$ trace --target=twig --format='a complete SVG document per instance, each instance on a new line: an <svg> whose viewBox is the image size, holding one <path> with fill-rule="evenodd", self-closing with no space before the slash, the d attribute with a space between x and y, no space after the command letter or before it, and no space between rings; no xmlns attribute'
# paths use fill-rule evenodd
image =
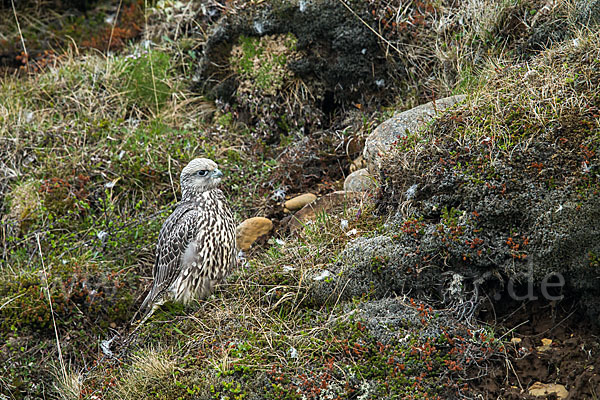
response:
<svg viewBox="0 0 600 400"><path fill-rule="evenodd" d="M120 0L119 3L116 14L115 15L111 29L110 35L106 50L106 54L108 55L112 42L114 31L115 30L118 19L122 5L122 0Z"/></svg>
<svg viewBox="0 0 600 400"><path fill-rule="evenodd" d="M520 380L518 375L512 364L512 362L507 358L505 358L505 363L506 361L508 368L509 366L511 370L515 376L520 389L523 390L523 387Z"/></svg>
<svg viewBox="0 0 600 400"><path fill-rule="evenodd" d="M168 159L168 172L171 186L174 196L174 198L177 202L177 194L175 189L173 180L172 176L171 167L171 158L169 154Z"/></svg>
<svg viewBox="0 0 600 400"><path fill-rule="evenodd" d="M157 94L156 84L156 80L153 65L152 51L150 51L150 43L149 45L148 44L149 48L148 54L150 63L150 67L152 80L153 91L156 109L156 112L158 115L159 111L159 106ZM144 12L145 24L147 27L148 23L148 18L147 11L148 9L147 0L144 0ZM151 42L146 37L146 42L149 43Z"/></svg>
<svg viewBox="0 0 600 400"><path fill-rule="evenodd" d="M497 339L500 341L506 336L517 329L518 328L530 322L529 320L526 320L515 326L509 330L505 333L499 338Z"/></svg>
<svg viewBox="0 0 600 400"><path fill-rule="evenodd" d="M385 39L381 34L374 29L363 19L349 6L343 1L345 0L339 0L342 5L343 5L370 30L383 41L400 55L402 55L402 53L400 49L392 44L389 40Z"/></svg>
<svg viewBox="0 0 600 400"><path fill-rule="evenodd" d="M11 2L12 8L16 23L23 49L24 52L27 57L28 55L28 53L25 44L22 32L20 26L17 16L16 9L14 4L14 0L11 0Z"/></svg>
<svg viewBox="0 0 600 400"><path fill-rule="evenodd" d="M39 234L36 234L36 238L41 262L43 271L43 275L45 283L48 298L53 324L57 346L58 353L61 370L63 374L63 378L66 382L67 378L67 375L63 357L60 342L56 323L54 315L53 307L47 278L47 274L45 266L39 238Z"/></svg>
<svg viewBox="0 0 600 400"><path fill-rule="evenodd" d="M18 295L8 300L1 305L0 306L0 310L2 310L2 309L13 301L27 294L26 292L25 292Z"/></svg>

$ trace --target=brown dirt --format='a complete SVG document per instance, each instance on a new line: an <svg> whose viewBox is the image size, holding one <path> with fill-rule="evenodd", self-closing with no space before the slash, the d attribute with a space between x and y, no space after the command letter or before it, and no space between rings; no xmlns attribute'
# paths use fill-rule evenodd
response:
<svg viewBox="0 0 600 400"><path fill-rule="evenodd" d="M497 327L498 332L505 332L505 339L520 338L521 343L511 343L506 348L506 358L495 366L486 377L472 386L473 390L483 394L487 399L538 399L542 398L529 395L527 390L536 382L549 383L564 385L569 392L568 399L597 399L600 395L600 328L594 326L584 316L584 312L571 302L564 300L557 304L534 302L504 305L503 309L494 309L490 308L481 315L485 321ZM547 350L539 349L542 345L542 339L551 339L552 343ZM548 399L557 398L549 395Z"/></svg>

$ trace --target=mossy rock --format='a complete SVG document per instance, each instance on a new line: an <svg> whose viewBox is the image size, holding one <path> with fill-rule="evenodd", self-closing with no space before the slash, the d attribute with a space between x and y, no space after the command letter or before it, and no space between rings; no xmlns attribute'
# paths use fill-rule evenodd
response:
<svg viewBox="0 0 600 400"><path fill-rule="evenodd" d="M270 35L293 35L295 42L296 57L287 61L286 66L294 78L300 79L309 89L314 98L312 106L326 113L330 112L338 105L356 102L369 94L393 90L392 85L380 86L384 79L397 73L395 67L387 63L385 55L368 25L359 19L371 21L364 4L352 1L350 5L357 15L352 14L340 1L321 0L313 2L295 2L269 1L253 7L244 7L229 15L225 16L213 27L198 68L199 82L195 88L213 98L229 101L239 83L238 78L230 73L237 69L230 64L231 49L237 45L240 38L260 38Z"/></svg>
<svg viewBox="0 0 600 400"><path fill-rule="evenodd" d="M600 322L600 271L597 260L600 253L600 231L597 222L600 218L600 140L598 123L592 116L600 103L595 91L600 80L595 59L600 43L594 36L584 36L576 43L543 53L532 65L534 73L518 65L496 73L485 87L464 105L432 122L428 129L399 141L383 160L380 172L383 184L379 199L380 211L394 214L382 236L359 239L349 245L338 262L329 267L335 280L314 285L313 296L316 302L361 296L379 298L395 294L418 293L455 303L486 293L491 300L560 300L565 296L581 300L582 307L595 322ZM537 91L569 92L568 98L546 101ZM582 111L578 101L586 101L590 108ZM585 76L585 85L575 80L572 76Z"/></svg>

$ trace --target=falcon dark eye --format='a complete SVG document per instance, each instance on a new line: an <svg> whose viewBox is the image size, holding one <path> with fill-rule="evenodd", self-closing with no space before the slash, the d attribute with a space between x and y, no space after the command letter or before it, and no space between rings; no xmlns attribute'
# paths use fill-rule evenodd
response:
<svg viewBox="0 0 600 400"><path fill-rule="evenodd" d="M203 177L207 175L208 173L208 171L206 170L201 170L197 172L197 175Z"/></svg>

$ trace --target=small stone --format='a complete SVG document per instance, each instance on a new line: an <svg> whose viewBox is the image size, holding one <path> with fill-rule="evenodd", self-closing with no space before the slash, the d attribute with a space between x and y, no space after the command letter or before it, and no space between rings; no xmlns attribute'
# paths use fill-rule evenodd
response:
<svg viewBox="0 0 600 400"><path fill-rule="evenodd" d="M288 226L291 232L296 231L316 218L317 214L322 212L329 213L335 212L336 209L365 198L366 194L363 192L356 192L336 191L325 195L313 202L307 205L293 215L288 224Z"/></svg>
<svg viewBox="0 0 600 400"><path fill-rule="evenodd" d="M553 342L551 339L543 338L545 339L541 339L542 345L543 346L537 346L536 349L539 352L544 352L548 351L552 349L551 346Z"/></svg>
<svg viewBox="0 0 600 400"><path fill-rule="evenodd" d="M356 171L367 167L366 161L364 159L362 155L361 155L355 159L351 164L349 168L350 172L354 172Z"/></svg>
<svg viewBox="0 0 600 400"><path fill-rule="evenodd" d="M244 220L236 229L236 242L238 248L245 251L249 249L254 242L260 237L270 232L274 224L269 219L261 217L254 217Z"/></svg>
<svg viewBox="0 0 600 400"><path fill-rule="evenodd" d="M98 239L102 242L105 242L108 237L108 232L104 231L98 231L96 235Z"/></svg>
<svg viewBox="0 0 600 400"><path fill-rule="evenodd" d="M112 322L108 325L113 329L115 329L117 326L118 325L114 322Z"/></svg>
<svg viewBox="0 0 600 400"><path fill-rule="evenodd" d="M299 196L293 198L285 202L284 207L289 210L292 211L298 210L317 199L317 196L311 193L306 193Z"/></svg>
<svg viewBox="0 0 600 400"><path fill-rule="evenodd" d="M347 176L344 182L344 190L348 192L359 192L371 190L375 187L375 181L366 168L362 169L359 169Z"/></svg>
<svg viewBox="0 0 600 400"><path fill-rule="evenodd" d="M298 354L297 350L293 347L290 347L289 354L290 354L290 358L298 358Z"/></svg>
<svg viewBox="0 0 600 400"><path fill-rule="evenodd" d="M345 231L348 229L349 223L347 219L342 219L340 222L340 228Z"/></svg>
<svg viewBox="0 0 600 400"><path fill-rule="evenodd" d="M528 390L529 395L533 396L542 397L556 396L557 399L566 399L569 393L563 385L557 384L546 384L539 382L535 382Z"/></svg>

